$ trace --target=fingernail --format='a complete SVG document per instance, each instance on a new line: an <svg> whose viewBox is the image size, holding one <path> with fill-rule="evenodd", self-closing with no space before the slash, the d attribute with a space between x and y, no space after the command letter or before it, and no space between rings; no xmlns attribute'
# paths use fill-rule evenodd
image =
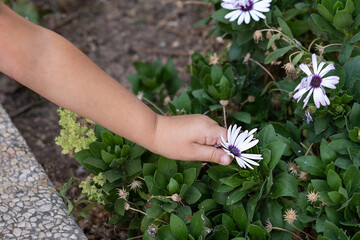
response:
<svg viewBox="0 0 360 240"><path fill-rule="evenodd" d="M223 155L220 160L220 163L224 165L230 164L229 163L229 157L227 155Z"/></svg>

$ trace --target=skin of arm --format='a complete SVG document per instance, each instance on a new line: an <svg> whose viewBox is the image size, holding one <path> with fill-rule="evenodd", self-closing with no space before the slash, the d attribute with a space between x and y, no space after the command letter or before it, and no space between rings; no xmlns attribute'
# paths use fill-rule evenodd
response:
<svg viewBox="0 0 360 240"><path fill-rule="evenodd" d="M231 162L230 157L223 151L212 146L219 143L220 134L226 138L226 129L219 126L216 122L204 115L193 115L166 117L155 113L115 80L101 69L71 43L59 35L49 30L34 24L18 15L0 1L0 71L43 96L61 107L71 110L100 124L112 131L156 153L172 159L183 160L199 160L227 164Z"/></svg>

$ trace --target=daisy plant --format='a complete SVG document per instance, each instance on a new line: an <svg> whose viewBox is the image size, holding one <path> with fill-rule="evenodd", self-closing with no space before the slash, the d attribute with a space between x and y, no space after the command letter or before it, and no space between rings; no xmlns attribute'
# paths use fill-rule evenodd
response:
<svg viewBox="0 0 360 240"><path fill-rule="evenodd" d="M221 5L224 9L233 10L235 10L225 15L225 19L229 19L230 22L235 21L237 18L237 24L240 25L244 22L246 23L244 24L249 24L251 20L251 18L255 20L255 21L259 21L261 17L261 19L265 19L267 17L262 13L264 12L268 12L270 11L269 7L270 7L271 0L223 0L222 4Z"/></svg>
<svg viewBox="0 0 360 240"><path fill-rule="evenodd" d="M259 141L258 139L254 139L254 134L257 129L254 129L250 131L246 130L242 132L240 126L239 128L236 124L228 128L227 137L228 141L225 141L224 137L221 134L221 140L220 142L222 146L224 151L230 156L236 159L239 166L246 169L247 167L253 169L252 165L259 166L259 163L252 160L262 160L262 154L253 154L243 153L247 150L250 149L256 145Z"/></svg>
<svg viewBox="0 0 360 240"><path fill-rule="evenodd" d="M328 64L324 69L326 62L321 62L318 66L317 58L316 54L312 54L312 59L313 73L306 64L302 64L298 67L308 75L302 79L299 85L295 88L294 92L296 92L293 97L299 102L305 93L309 92L308 93L303 102L304 102L303 109L308 103L311 96L313 94L313 99L316 106L319 109L321 105L323 106L330 105L330 101L326 94L324 87L332 89L336 89L335 85L339 83L339 76L333 76L323 77L332 70L336 70L332 63Z"/></svg>

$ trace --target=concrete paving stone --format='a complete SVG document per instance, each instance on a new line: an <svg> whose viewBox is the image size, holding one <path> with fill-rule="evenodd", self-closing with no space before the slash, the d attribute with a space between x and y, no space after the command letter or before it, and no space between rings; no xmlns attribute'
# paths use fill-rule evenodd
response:
<svg viewBox="0 0 360 240"><path fill-rule="evenodd" d="M13 124L2 106L0 104L0 209L0 239L80 239L78 240L87 239L83 232L77 224L72 216L66 216L67 209L61 198L56 194L53 186L42 167L36 160L27 145L25 141Z"/></svg>

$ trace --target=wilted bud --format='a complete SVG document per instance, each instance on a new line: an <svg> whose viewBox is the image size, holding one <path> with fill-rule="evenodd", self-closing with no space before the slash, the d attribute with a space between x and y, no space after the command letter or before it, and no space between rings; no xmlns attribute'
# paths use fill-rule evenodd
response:
<svg viewBox="0 0 360 240"><path fill-rule="evenodd" d="M130 204L126 202L124 206L124 208L126 211L130 209Z"/></svg>
<svg viewBox="0 0 360 240"><path fill-rule="evenodd" d="M260 39L262 42L263 38L262 33L260 30L258 30L254 32L253 37L254 41L257 43L258 43Z"/></svg>
<svg viewBox="0 0 360 240"><path fill-rule="evenodd" d="M307 197L308 201L314 204L318 199L319 195L319 192L315 193L315 191L311 191L313 192L308 192Z"/></svg>
<svg viewBox="0 0 360 240"><path fill-rule="evenodd" d="M308 181L309 177L309 174L305 172L301 171L299 174L299 180L304 182Z"/></svg>
<svg viewBox="0 0 360 240"><path fill-rule="evenodd" d="M273 230L273 226L269 219L269 217L266 221L266 225L265 228L268 233L269 233Z"/></svg>
<svg viewBox="0 0 360 240"><path fill-rule="evenodd" d="M226 107L229 103L229 101L227 100L220 100L219 102L221 106Z"/></svg>
<svg viewBox="0 0 360 240"><path fill-rule="evenodd" d="M287 63L282 67L284 68L287 75L288 76L293 80L294 80L298 77L297 76L295 69L295 66L290 62L291 63Z"/></svg>
<svg viewBox="0 0 360 240"><path fill-rule="evenodd" d="M142 100L144 95L143 91L139 91L137 95L137 97L141 102Z"/></svg>
<svg viewBox="0 0 360 240"><path fill-rule="evenodd" d="M295 162L291 162L290 164L289 162L288 168L291 174L294 175L298 175L300 169L299 164L298 166Z"/></svg>
<svg viewBox="0 0 360 240"><path fill-rule="evenodd" d="M216 37L216 41L219 43L224 43L224 39L221 37Z"/></svg>
<svg viewBox="0 0 360 240"><path fill-rule="evenodd" d="M315 49L319 52L319 56L322 56L324 52L325 48L321 45L317 44L315 44Z"/></svg>
<svg viewBox="0 0 360 240"><path fill-rule="evenodd" d="M267 39L271 39L273 36L272 32L269 30L268 32L267 30L266 37Z"/></svg>
<svg viewBox="0 0 360 240"><path fill-rule="evenodd" d="M255 102L255 96L251 95L249 95L247 99L248 102L251 103Z"/></svg>
<svg viewBox="0 0 360 240"><path fill-rule="evenodd" d="M243 64L244 62L245 64L248 63L251 57L250 53L247 53L245 57L244 58Z"/></svg>
<svg viewBox="0 0 360 240"><path fill-rule="evenodd" d="M176 193L172 195L171 198L174 202L181 202L181 197L177 194Z"/></svg>
<svg viewBox="0 0 360 240"><path fill-rule="evenodd" d="M149 226L147 230L148 233L151 237L156 238L156 235L158 228L157 226L152 224L152 225Z"/></svg>

